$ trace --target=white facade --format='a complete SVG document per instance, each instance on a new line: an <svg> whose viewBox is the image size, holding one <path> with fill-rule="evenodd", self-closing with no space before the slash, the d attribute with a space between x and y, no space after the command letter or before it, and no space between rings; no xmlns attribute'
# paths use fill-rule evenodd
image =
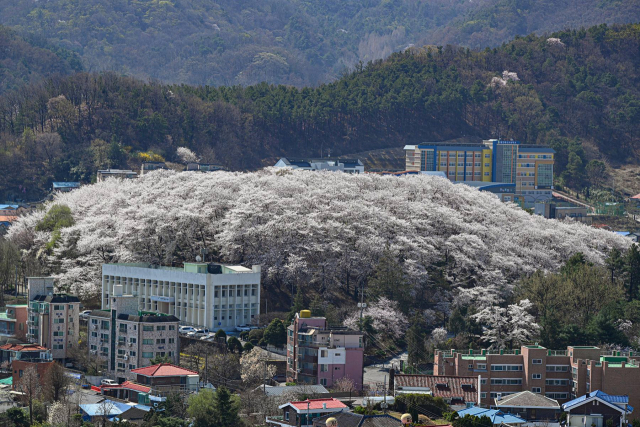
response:
<svg viewBox="0 0 640 427"><path fill-rule="evenodd" d="M364 164L358 159L324 159L298 160L282 158L273 166L278 167L288 167L294 169L311 170L315 171L320 170L334 171L359 174L364 173Z"/></svg>
<svg viewBox="0 0 640 427"><path fill-rule="evenodd" d="M240 266L229 266L216 264L194 263L185 263L185 268L160 267L143 264L104 264L102 270L102 309L109 309L109 295L113 293L113 286L121 285L123 294L132 295L138 298L138 308L143 311L155 312L173 315L180 319L181 323L204 327L214 330L220 329L229 330L234 328L238 325L251 323L260 314L260 266L255 266L251 269Z"/></svg>

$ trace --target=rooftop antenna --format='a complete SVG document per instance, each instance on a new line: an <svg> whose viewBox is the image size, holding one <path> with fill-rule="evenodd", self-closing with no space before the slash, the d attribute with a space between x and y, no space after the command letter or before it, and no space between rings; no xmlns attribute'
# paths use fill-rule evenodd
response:
<svg viewBox="0 0 640 427"><path fill-rule="evenodd" d="M208 250L205 248L204 248L200 250L201 256L197 257L200 258L199 262L202 261L206 262L206 255L208 254Z"/></svg>

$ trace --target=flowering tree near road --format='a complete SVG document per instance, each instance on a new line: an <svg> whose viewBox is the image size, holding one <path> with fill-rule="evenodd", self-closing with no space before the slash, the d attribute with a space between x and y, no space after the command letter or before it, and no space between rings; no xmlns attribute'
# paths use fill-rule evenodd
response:
<svg viewBox="0 0 640 427"><path fill-rule="evenodd" d="M471 317L484 326L483 340L487 342L491 343L490 348L494 349L509 348L513 348L530 341L537 335L540 330L540 326L535 322L535 318L528 311L534 306L529 300L525 299L516 304L512 304L505 308L495 306L486 308Z"/></svg>

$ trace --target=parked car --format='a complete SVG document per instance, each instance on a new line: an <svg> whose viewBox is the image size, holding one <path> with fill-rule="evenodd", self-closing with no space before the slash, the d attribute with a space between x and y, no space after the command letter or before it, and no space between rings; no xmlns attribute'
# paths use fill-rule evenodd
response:
<svg viewBox="0 0 640 427"><path fill-rule="evenodd" d="M179 333L182 334L188 334L188 333L196 331L196 330L194 327L190 326L181 326L179 329Z"/></svg>
<svg viewBox="0 0 640 427"><path fill-rule="evenodd" d="M83 319L87 320L92 310L85 310L81 312L79 316L82 320Z"/></svg>
<svg viewBox="0 0 640 427"><path fill-rule="evenodd" d="M118 384L118 382L114 380L108 379L104 379L102 380L101 381L101 385L106 386L117 386Z"/></svg>
<svg viewBox="0 0 640 427"><path fill-rule="evenodd" d="M193 338L199 338L207 335L211 332L209 330L205 328L206 329L198 329L187 333L187 336Z"/></svg>
<svg viewBox="0 0 640 427"><path fill-rule="evenodd" d="M250 325L239 325L235 328L237 332L249 331L252 329Z"/></svg>
<svg viewBox="0 0 640 427"><path fill-rule="evenodd" d="M214 341L215 339L215 335L214 333L210 333L208 334L201 337L200 336L200 340L207 341Z"/></svg>

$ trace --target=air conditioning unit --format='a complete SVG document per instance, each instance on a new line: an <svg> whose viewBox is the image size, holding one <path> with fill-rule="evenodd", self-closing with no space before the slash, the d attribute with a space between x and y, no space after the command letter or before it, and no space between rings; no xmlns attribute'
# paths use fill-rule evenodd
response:
<svg viewBox="0 0 640 427"><path fill-rule="evenodd" d="M93 330L97 329L97 325L96 324L92 324L92 329L95 329Z"/></svg>
<svg viewBox="0 0 640 427"><path fill-rule="evenodd" d="M90 354L96 355L97 354L97 350L90 350Z"/></svg>
<svg viewBox="0 0 640 427"><path fill-rule="evenodd" d="M128 355L124 355L124 360L128 360L129 356Z"/></svg>
<svg viewBox="0 0 640 427"><path fill-rule="evenodd" d="M133 343L131 342L129 342L129 347L132 347L133 345Z"/></svg>

